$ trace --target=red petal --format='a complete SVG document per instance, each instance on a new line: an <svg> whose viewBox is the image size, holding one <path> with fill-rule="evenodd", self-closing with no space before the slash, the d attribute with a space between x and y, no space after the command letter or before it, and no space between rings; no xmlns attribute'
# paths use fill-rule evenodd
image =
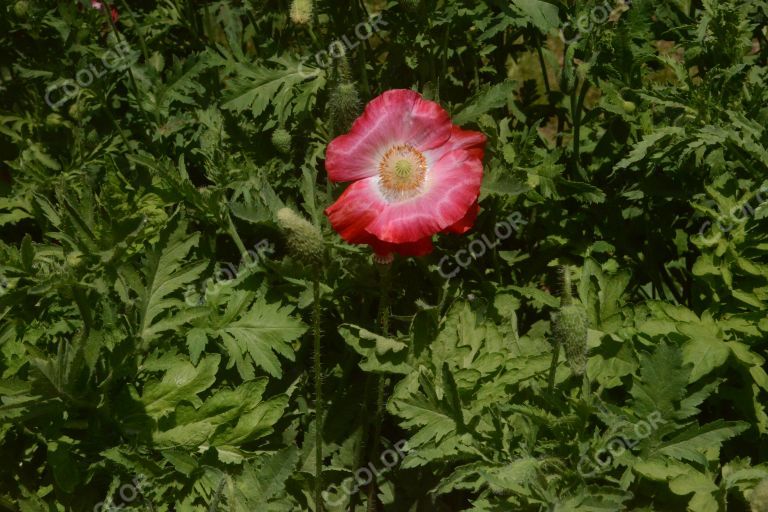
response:
<svg viewBox="0 0 768 512"><path fill-rule="evenodd" d="M420 240L413 242L398 244L383 242L372 236L368 243L377 255L385 256L391 253L396 253L402 256L423 256L432 252L434 248L432 242L431 237L426 237Z"/></svg>
<svg viewBox="0 0 768 512"><path fill-rule="evenodd" d="M463 234L470 230L475 222L479 212L479 206L476 201L468 210L464 217L456 223L446 228L444 231L448 233Z"/></svg>
<svg viewBox="0 0 768 512"><path fill-rule="evenodd" d="M421 151L426 151L440 146L450 139L452 126L448 113L437 103L423 99L417 92L404 89L397 89L388 91L369 102L364 112L354 123L349 133L336 138L327 146L325 166L331 181L353 181L377 175L379 163L384 152L392 146L400 144L408 144Z"/></svg>
<svg viewBox="0 0 768 512"><path fill-rule="evenodd" d="M480 132L467 130L463 130L459 127L453 124L450 138L446 143L427 152L426 153L428 157L435 161L438 160L448 153L460 149L468 150L472 156L481 160L483 159L486 140L485 135Z"/></svg>
<svg viewBox="0 0 768 512"><path fill-rule="evenodd" d="M370 235L365 229L387 205L376 189L376 183L374 178L369 178L352 183L336 201L325 210L333 229L338 232L343 239L351 243L365 243Z"/></svg>
<svg viewBox="0 0 768 512"><path fill-rule="evenodd" d="M385 209L364 229L380 240L392 243L414 242L423 238L431 236L460 221L478 197L482 180L482 162L471 152L464 150L457 150L446 154L440 161L431 165L427 176L426 191L415 198L395 203L387 203Z"/></svg>

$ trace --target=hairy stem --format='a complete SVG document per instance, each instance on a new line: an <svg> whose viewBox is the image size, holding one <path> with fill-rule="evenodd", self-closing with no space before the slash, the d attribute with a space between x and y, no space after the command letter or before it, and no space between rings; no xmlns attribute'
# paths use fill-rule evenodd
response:
<svg viewBox="0 0 768 512"><path fill-rule="evenodd" d="M553 356L551 364L549 371L548 382L548 394L550 394L554 391L556 373L559 356L560 343L556 341L553 344Z"/></svg>
<svg viewBox="0 0 768 512"><path fill-rule="evenodd" d="M380 297L378 317L383 337L389 336L389 300L391 281L391 263L385 263L383 264L377 264L380 274ZM379 448L384 410L384 402L386 382L385 378L380 375L377 378L376 412L374 427L374 434L370 452L370 460L373 461ZM376 495L377 484L374 478L368 490L368 504L367 508L368 512L376 512L377 508Z"/></svg>
<svg viewBox="0 0 768 512"><path fill-rule="evenodd" d="M585 79L582 84L581 90L575 103L572 102L573 110L574 135L573 146L573 157L576 168L583 179L587 179L586 171L583 170L580 163L580 136L582 117L583 106L586 95L589 89L589 82ZM576 98L574 89L572 100Z"/></svg>
<svg viewBox="0 0 768 512"><path fill-rule="evenodd" d="M316 512L323 512L322 490L323 446L322 432L324 411L322 393L321 352L320 313L321 315L320 296L320 285L319 272L316 272L313 282L313 320L314 342L314 367L316 407L315 416L316 443L315 460L316 469L315 488L315 498Z"/></svg>
<svg viewBox="0 0 768 512"><path fill-rule="evenodd" d="M228 233L237 247L241 254L242 261L246 263L251 263L252 261L250 254L247 249L239 235L236 228L231 216L227 212L227 222L228 224L227 229Z"/></svg>
<svg viewBox="0 0 768 512"><path fill-rule="evenodd" d="M218 511L221 494L223 490L226 479L226 476L222 476L221 480L220 480L210 505L207 512L214 512Z"/></svg>
<svg viewBox="0 0 768 512"><path fill-rule="evenodd" d="M549 81L547 68L545 63L541 46L543 42L539 40L539 44L537 46L537 52L539 63L541 69L542 75L543 80L547 94L547 101L551 103L551 87Z"/></svg>

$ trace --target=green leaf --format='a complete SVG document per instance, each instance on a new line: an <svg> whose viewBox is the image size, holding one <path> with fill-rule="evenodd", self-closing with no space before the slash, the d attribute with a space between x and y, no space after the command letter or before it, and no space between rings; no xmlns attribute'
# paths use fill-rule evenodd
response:
<svg viewBox="0 0 768 512"><path fill-rule="evenodd" d="M453 123L460 125L471 123L476 121L481 115L494 109L504 107L510 99L516 88L516 82L511 80L505 80L505 81L494 85L481 91L477 94L461 108L458 112L453 115Z"/></svg>
<svg viewBox="0 0 768 512"><path fill-rule="evenodd" d="M706 453L719 449L723 442L734 437L749 428L749 424L742 422L728 422L721 419L701 427L693 426L666 442L658 450L658 452L679 460L686 460L706 465L707 461Z"/></svg>
<svg viewBox="0 0 768 512"><path fill-rule="evenodd" d="M161 332L175 329L188 322L205 314L205 308L189 309L180 297L183 289L198 278L208 264L204 262L183 264L184 259L199 240L199 234L187 236L185 222L173 221L163 234L160 241L148 255L143 272L144 284L136 290L138 294L137 304L139 309L139 333L145 342L152 341ZM175 314L181 310L185 310L183 314Z"/></svg>
<svg viewBox="0 0 768 512"><path fill-rule="evenodd" d="M412 369L406 362L408 354L407 347L405 343L378 335L360 327L353 325L346 324L339 327L339 332L348 345L363 357L359 365L363 370L373 372L408 374Z"/></svg>
<svg viewBox="0 0 768 512"><path fill-rule="evenodd" d="M201 360L197 367L186 361L179 361L166 372L161 381L150 381L145 387L141 399L144 404L147 414L155 418L161 417L171 412L180 402L185 401L198 405L202 402L197 395L208 388L214 383L220 360L220 356L217 354L207 356Z"/></svg>
<svg viewBox="0 0 768 512"><path fill-rule="evenodd" d="M640 378L633 381L630 393L634 399L634 409L638 415L645 417L653 413L660 413L662 418L666 420L673 418L679 401L685 396L685 392L689 379L690 370L688 366L683 366L683 359L681 351L678 347L665 344L660 344L652 354L641 354L640 359Z"/></svg>
<svg viewBox="0 0 768 512"><path fill-rule="evenodd" d="M548 33L555 28L559 27L560 23L558 7L550 3L540 0L511 0L511 7L519 14L525 17L526 21L534 26L544 33Z"/></svg>

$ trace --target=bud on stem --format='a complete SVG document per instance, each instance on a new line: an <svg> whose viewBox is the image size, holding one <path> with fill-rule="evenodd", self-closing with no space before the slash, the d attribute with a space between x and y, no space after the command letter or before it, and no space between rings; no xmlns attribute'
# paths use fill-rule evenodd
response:
<svg viewBox="0 0 768 512"><path fill-rule="evenodd" d="M751 512L768 512L768 477L759 482L753 489L749 499L750 502Z"/></svg>
<svg viewBox="0 0 768 512"><path fill-rule="evenodd" d="M292 22L297 25L307 25L311 23L313 12L313 5L312 0L293 0L290 9L289 16Z"/></svg>
<svg viewBox="0 0 768 512"><path fill-rule="evenodd" d="M291 149L291 134L285 129L281 127L274 130L271 137L271 141L273 145L281 154L286 154L290 153Z"/></svg>
<svg viewBox="0 0 768 512"><path fill-rule="evenodd" d="M360 115L360 98L355 84L350 82L340 84L331 92L328 105L330 116L330 125L334 136L348 132L353 122Z"/></svg>
<svg viewBox="0 0 768 512"><path fill-rule="evenodd" d="M556 343L563 346L570 366L575 375L583 375L586 369L587 353L588 321L586 311L583 305L572 297L570 270L565 266L562 270L563 287L561 299L561 306L558 311L552 315L552 332Z"/></svg>
<svg viewBox="0 0 768 512"><path fill-rule="evenodd" d="M318 264L322 263L324 244L321 231L290 208L283 208L277 212L277 220L279 225L285 232L289 249L294 256L308 264Z"/></svg>

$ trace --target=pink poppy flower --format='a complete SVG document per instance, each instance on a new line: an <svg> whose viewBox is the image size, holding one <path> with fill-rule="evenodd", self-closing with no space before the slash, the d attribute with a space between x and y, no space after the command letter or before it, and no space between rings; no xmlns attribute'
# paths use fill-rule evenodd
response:
<svg viewBox="0 0 768 512"><path fill-rule="evenodd" d="M477 202L483 175L482 161L486 138L481 132L463 130L453 124L447 112L435 102L425 100L415 91L399 89L387 91L370 102L347 134L337 137L327 146L325 166L330 180L337 182L352 182L336 202L324 211L333 227L345 241L355 244L369 244L379 257L387 258L394 252L408 257L424 255L433 251L432 236L441 232L464 234L473 225L479 210Z"/></svg>

